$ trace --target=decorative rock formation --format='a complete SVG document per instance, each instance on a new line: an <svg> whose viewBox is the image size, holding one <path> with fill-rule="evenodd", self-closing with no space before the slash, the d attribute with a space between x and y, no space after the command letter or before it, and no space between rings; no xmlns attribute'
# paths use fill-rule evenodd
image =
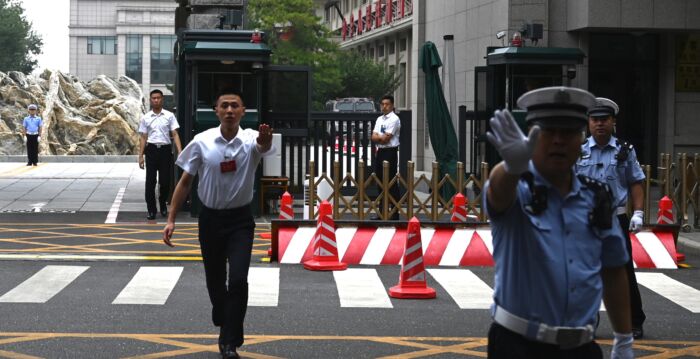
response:
<svg viewBox="0 0 700 359"><path fill-rule="evenodd" d="M132 155L138 153L138 136L137 131L140 118L147 111L142 91L138 84L130 78L122 77L115 79L104 76L100 76L87 83L82 82L73 76L47 70L38 76L27 76L18 72L0 73L0 155L17 155L26 153L26 147L21 136L22 120L28 113L26 109L31 102L39 106L39 114L44 121L39 149L41 155Z"/></svg>

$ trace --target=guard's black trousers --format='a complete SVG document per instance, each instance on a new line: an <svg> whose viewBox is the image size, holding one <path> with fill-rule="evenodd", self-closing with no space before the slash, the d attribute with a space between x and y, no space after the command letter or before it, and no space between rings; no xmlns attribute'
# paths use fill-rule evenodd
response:
<svg viewBox="0 0 700 359"><path fill-rule="evenodd" d="M248 301L248 285L247 280L251 257L255 223L249 205L233 209L223 210L210 209L203 206L199 218L199 238L204 265L207 288L212 306L212 319L215 326L221 327L219 342L223 344L230 344L238 347L242 345L244 340L243 327ZM227 276L227 262L228 264L228 279Z"/></svg>
<svg viewBox="0 0 700 359"><path fill-rule="evenodd" d="M158 211L156 206L155 191L157 181L160 187L159 202L161 210L166 209L166 201L169 195L170 189L170 178L172 159L172 145L161 145L160 147L150 143L146 145L145 154L146 179L145 186L145 197L147 205L147 209L149 213L155 213Z"/></svg>
<svg viewBox="0 0 700 359"><path fill-rule="evenodd" d="M626 214L618 215L618 219L623 231L625 234L626 247L630 257L628 262L625 265L628 278L629 291L631 314L632 326L636 328L641 328L646 318L645 314L642 307L642 302L634 269L632 254L632 250L631 241L628 230L630 221Z"/></svg>
<svg viewBox="0 0 700 359"><path fill-rule="evenodd" d="M595 340L576 348L565 350L556 345L532 341L521 335L511 331L496 323L492 323L491 327L488 334L488 358L493 359L519 359L540 358L547 359L551 358L572 359L602 359L603 355L602 350Z"/></svg>
<svg viewBox="0 0 700 359"><path fill-rule="evenodd" d="M27 134L26 136L27 140L26 144L27 148L28 164L38 164L38 135Z"/></svg>
<svg viewBox="0 0 700 359"><path fill-rule="evenodd" d="M387 161L389 164L388 173L389 177L386 179L390 181L394 178L397 172L398 158L398 147L392 147L390 148L378 148L376 154L376 161L374 168L375 173L381 182L383 179L383 161ZM393 197L395 201L399 201L399 187L397 183L396 185L390 187L389 194ZM393 207L390 202L389 209ZM380 212L382 207L380 205Z"/></svg>

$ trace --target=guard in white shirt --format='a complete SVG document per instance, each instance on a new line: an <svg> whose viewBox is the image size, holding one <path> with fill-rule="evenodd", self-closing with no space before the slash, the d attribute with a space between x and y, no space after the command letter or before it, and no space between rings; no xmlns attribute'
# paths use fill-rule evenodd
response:
<svg viewBox="0 0 700 359"><path fill-rule="evenodd" d="M159 197L160 210L163 217L167 217L167 210L166 201L170 191L170 175L172 171L172 156L171 135L176 147L178 155L182 149L178 133L179 124L173 113L162 108L163 102L163 92L155 88L150 94L150 102L152 110L145 114L141 119L138 131L140 135L139 168L144 169L144 154L146 172L145 195L148 213L147 220L154 220L157 212L155 197L156 175L157 173L160 190Z"/></svg>
<svg viewBox="0 0 700 359"><path fill-rule="evenodd" d="M381 109L383 114L377 118L371 137L371 140L377 145L376 159L374 165L374 171L380 181L383 181L383 161L389 162L389 181L394 178L397 172L398 162L398 154L400 130L401 125L399 117L394 112L394 98L390 95L386 95L381 98ZM389 191L390 195L397 201L399 200L399 189L398 185L393 185ZM395 220L399 220L398 209L396 213L390 215L388 219ZM374 215L373 220L380 219ZM393 210L390 205L389 212ZM380 204L380 209L384 206Z"/></svg>
<svg viewBox="0 0 700 359"><path fill-rule="evenodd" d="M174 191L168 221L163 232L163 241L169 246L173 246L171 239L175 226L175 219L182 203L190 191L195 175L200 176L197 191L202 204L199 220L199 238L204 265L207 287L212 305L212 317L214 325L220 327L219 348L223 358L239 358L235 349L243 344L243 326L248 300L248 285L247 280L251 257L255 223L250 207L253 196L253 189L256 169L262 157L273 155L276 150L272 145L272 129L266 124L260 124L258 130L241 129L239 124L246 111L241 96L234 91L225 90L217 98L214 109L221 125L198 134L184 149L176 162L184 171ZM227 261L228 265L228 287L227 282Z"/></svg>

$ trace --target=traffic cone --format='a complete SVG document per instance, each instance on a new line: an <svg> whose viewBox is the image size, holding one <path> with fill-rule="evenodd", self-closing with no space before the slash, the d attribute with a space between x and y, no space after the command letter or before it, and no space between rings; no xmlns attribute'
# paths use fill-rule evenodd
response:
<svg viewBox="0 0 700 359"><path fill-rule="evenodd" d="M294 217L292 206L293 201L293 197L286 190L281 197L280 206L280 211L279 219L288 220L292 220Z"/></svg>
<svg viewBox="0 0 700 359"><path fill-rule="evenodd" d="M437 297L434 289L427 286L425 270L423 259L422 247L420 231L420 222L415 216L409 221L407 230L404 254L399 282L396 286L390 288L389 295L394 298L407 299L428 299Z"/></svg>
<svg viewBox="0 0 700 359"><path fill-rule="evenodd" d="M665 196L659 201L659 208L657 216L657 224L673 224L674 220L672 208L673 208L673 203L671 199ZM683 262L685 259L685 255L677 251L676 252L676 262Z"/></svg>
<svg viewBox="0 0 700 359"><path fill-rule="evenodd" d="M460 193L457 193L453 198L453 213L451 219L452 222L466 222L467 216L466 197Z"/></svg>
<svg viewBox="0 0 700 359"><path fill-rule="evenodd" d="M303 263L304 268L310 270L322 271L335 270L346 270L348 265L339 261L338 253L335 235L335 224L332 215L332 207L330 203L324 200L320 205L318 214L317 229L314 238L313 257Z"/></svg>

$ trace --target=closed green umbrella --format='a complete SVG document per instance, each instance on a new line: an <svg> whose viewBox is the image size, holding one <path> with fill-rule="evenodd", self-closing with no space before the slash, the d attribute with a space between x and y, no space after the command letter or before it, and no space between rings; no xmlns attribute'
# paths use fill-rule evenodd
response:
<svg viewBox="0 0 700 359"><path fill-rule="evenodd" d="M441 179L446 174L450 174L452 179L456 179L456 163L458 159L458 142L449 111L442 88L438 71L442 64L435 45L429 41L422 46L419 62L419 66L425 74L425 91L426 113L430 139L439 167ZM446 183L439 192L445 200L450 200L455 193L455 189Z"/></svg>

